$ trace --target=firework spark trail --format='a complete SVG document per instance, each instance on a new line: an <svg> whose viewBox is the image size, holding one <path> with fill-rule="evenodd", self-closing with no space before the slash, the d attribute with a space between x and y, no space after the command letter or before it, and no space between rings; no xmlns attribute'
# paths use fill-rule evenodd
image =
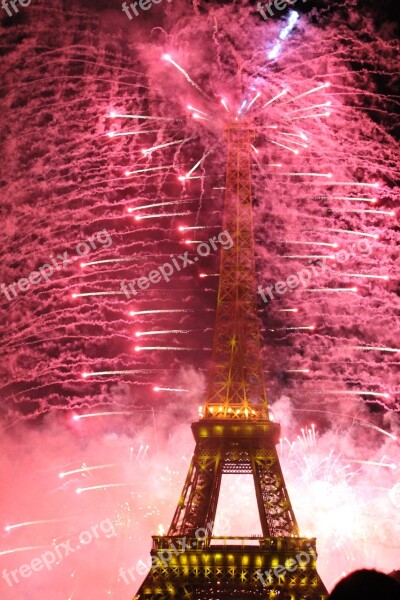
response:
<svg viewBox="0 0 400 600"><path fill-rule="evenodd" d="M186 179L190 178L191 175L201 164L211 152L212 151L207 151L203 156L186 174L184 177Z"/></svg>
<svg viewBox="0 0 400 600"><path fill-rule="evenodd" d="M307 119L318 119L322 117L328 117L332 114L329 112L325 112L316 114L309 115L305 115L293 117L291 117L292 122L293 121Z"/></svg>
<svg viewBox="0 0 400 600"><path fill-rule="evenodd" d="M126 170L125 172L125 176L129 176L139 174L163 170L174 168L174 165L170 165L166 166L153 167L145 169L140 169L133 171Z"/></svg>
<svg viewBox="0 0 400 600"><path fill-rule="evenodd" d="M175 119L170 118L153 116L149 115L130 115L124 114L110 113L109 118L119 118L138 119L151 120L170 121L174 121Z"/></svg>
<svg viewBox="0 0 400 600"><path fill-rule="evenodd" d="M135 332L135 336L137 337L153 335L168 334L172 334L170 333L177 334L175 333L185 334L190 332L190 330L174 329L170 330L159 330L145 331Z"/></svg>
<svg viewBox="0 0 400 600"><path fill-rule="evenodd" d="M280 147L281 147L295 154L297 154L300 152L296 149L293 149L288 146L285 145L270 139L267 139L268 142Z"/></svg>
<svg viewBox="0 0 400 600"><path fill-rule="evenodd" d="M143 256L141 257L119 258L109 259L105 259L97 261L85 262L84 262L79 265L83 268L87 266L89 266L101 264L106 264L124 262L131 262L139 260L142 260L149 257Z"/></svg>
<svg viewBox="0 0 400 600"><path fill-rule="evenodd" d="M164 202L156 203L143 205L135 207L131 207L127 209L127 213L131 213L135 211L140 210L151 208L157 208L165 206L170 206L175 204L179 204L187 202L191 202L191 200L174 200L176 201Z"/></svg>
<svg viewBox="0 0 400 600"><path fill-rule="evenodd" d="M158 133L158 130L144 130L142 131L136 131L116 132L112 131L105 134L108 137L113 138L117 137L133 135L137 135L153 133Z"/></svg>
<svg viewBox="0 0 400 600"><path fill-rule="evenodd" d="M68 471L60 472L58 476L61 478L61 479L73 474L90 472L92 471L106 469L120 466L120 463L111 463L109 464L99 465L87 467L88 466L81 467L81 468Z"/></svg>
<svg viewBox="0 0 400 600"><path fill-rule="evenodd" d="M79 488L75 489L77 494L81 494L84 492L91 491L104 490L112 488L128 487L133 485L131 483L127 483L119 482L121 483L106 484L87 487Z"/></svg>
<svg viewBox="0 0 400 600"><path fill-rule="evenodd" d="M379 347L373 346L355 346L355 349L368 350L374 350L383 352L387 352L400 353L400 349L398 348Z"/></svg>
<svg viewBox="0 0 400 600"><path fill-rule="evenodd" d="M134 370L121 370L107 371L87 372L83 372L82 375L83 378L87 378L95 376L110 375L120 375L124 374L128 375L147 374L153 373L156 370L152 369L136 369Z"/></svg>
<svg viewBox="0 0 400 600"><path fill-rule="evenodd" d="M165 213L146 215L137 215L134 217L137 221L145 219L157 219L169 217L184 216L186 216L190 214L190 212L185 212Z"/></svg>
<svg viewBox="0 0 400 600"><path fill-rule="evenodd" d="M154 385L153 390L157 392L162 391L181 392L189 392L189 390L182 388L175 388L163 387L155 386Z"/></svg>
<svg viewBox="0 0 400 600"><path fill-rule="evenodd" d="M398 467L395 464L391 463L386 463L374 461L367 460L353 459L346 459L346 462L358 464L376 466L389 468L394 470Z"/></svg>
<svg viewBox="0 0 400 600"><path fill-rule="evenodd" d="M21 552L25 552L29 551L42 549L44 548L48 548L48 545L41 545L37 546L28 546L11 549L2 551L0 551L0 556L3 556Z"/></svg>
<svg viewBox="0 0 400 600"><path fill-rule="evenodd" d="M284 240L283 242L287 244L299 245L324 246L337 248L339 244L335 243L318 242L312 241L314 242L302 241L294 241Z"/></svg>
<svg viewBox="0 0 400 600"><path fill-rule="evenodd" d="M130 311L130 316L133 316L147 314L160 314L179 313L187 313L192 311L189 309L156 309L154 310Z"/></svg>
<svg viewBox="0 0 400 600"><path fill-rule="evenodd" d="M133 414L132 411L103 411L103 412L74 415L73 418L74 421L78 421L82 419L85 419L97 417L104 417L118 415L129 415Z"/></svg>
<svg viewBox="0 0 400 600"><path fill-rule="evenodd" d="M169 54L165 54L161 57L165 60L171 63L177 70L181 72L190 84L191 85L204 97L209 100L210 100L209 96L191 79L187 72L174 61Z"/></svg>
<svg viewBox="0 0 400 600"><path fill-rule="evenodd" d="M344 200L351 201L356 201L369 202L373 203L377 202L377 198L359 197L339 196L332 195L331 198L334 199Z"/></svg>
<svg viewBox="0 0 400 600"><path fill-rule="evenodd" d="M64 518L66 519L47 519L32 521L23 522L11 525L8 525L4 528L7 532L24 527L53 523L58 523L69 520L69 518Z"/></svg>
<svg viewBox="0 0 400 600"><path fill-rule="evenodd" d="M325 82L327 83L322 84L294 97L288 100L283 104L287 104L293 102L310 94L315 93L325 88L329 88L331 84L329 82Z"/></svg>
<svg viewBox="0 0 400 600"><path fill-rule="evenodd" d="M351 230L340 229L328 228L323 229L329 231L330 231L338 233L343 233L351 235L357 235L365 237L369 237L374 239L378 239L379 235L375 234L371 234L367 232L362 232Z"/></svg>
<svg viewBox="0 0 400 600"><path fill-rule="evenodd" d="M166 148L175 145L182 144L189 141L193 139L194 138L185 138L183 139L174 141L151 147L146 149L142 149L141 152L145 155L151 154L153 152L157 150Z"/></svg>
<svg viewBox="0 0 400 600"><path fill-rule="evenodd" d="M143 350L153 350L162 351L166 350L167 351L171 350L178 351L195 351L199 349L197 348L184 347L172 346L135 346L135 352L139 352Z"/></svg>
<svg viewBox="0 0 400 600"><path fill-rule="evenodd" d="M377 279L381 279L386 281L390 278L386 275L377 275L367 274L355 273L357 274L351 273L341 273L342 278L343 277L351 277L364 278Z"/></svg>
<svg viewBox="0 0 400 600"><path fill-rule="evenodd" d="M86 297L97 296L111 296L120 295L124 295L126 294L122 291L100 291L96 292L92 292L76 293L71 294L72 299L73 298Z"/></svg>
<svg viewBox="0 0 400 600"><path fill-rule="evenodd" d="M283 96L287 93L287 90L282 90L281 92L270 100L265 103L262 107L263 108L267 107L268 106Z"/></svg>

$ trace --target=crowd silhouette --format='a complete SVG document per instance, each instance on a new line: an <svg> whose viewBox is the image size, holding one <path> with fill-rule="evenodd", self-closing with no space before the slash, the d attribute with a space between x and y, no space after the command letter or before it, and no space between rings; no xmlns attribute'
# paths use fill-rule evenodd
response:
<svg viewBox="0 0 400 600"><path fill-rule="evenodd" d="M399 580L400 572L398 571L389 575L373 570L362 569L354 572L339 581L329 596L329 600L400 600L400 585Z"/></svg>

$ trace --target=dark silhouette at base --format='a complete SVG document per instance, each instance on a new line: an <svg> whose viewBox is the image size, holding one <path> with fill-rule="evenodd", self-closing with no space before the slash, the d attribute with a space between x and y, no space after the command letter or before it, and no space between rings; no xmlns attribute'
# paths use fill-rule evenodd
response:
<svg viewBox="0 0 400 600"><path fill-rule="evenodd" d="M383 573L373 570L357 570L340 581L335 587L329 597L329 600L400 600L400 584L393 578Z"/></svg>

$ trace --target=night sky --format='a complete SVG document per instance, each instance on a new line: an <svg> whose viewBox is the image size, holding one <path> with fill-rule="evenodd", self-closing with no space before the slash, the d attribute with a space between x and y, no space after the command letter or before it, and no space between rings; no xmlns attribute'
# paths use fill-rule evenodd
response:
<svg viewBox="0 0 400 600"><path fill-rule="evenodd" d="M263 290L303 271L304 286L259 299L267 389L273 417L282 424L281 461L302 534L317 536L320 573L329 590L341 575L364 565L388 572L400 568L400 471L398 438L400 434L399 135L399 9L394 1L300 1L264 21L254 2L163 1L129 20L118 1L32 0L29 6L0 8L1 114L0 118L1 305L0 571L18 569L63 540L75 542L81 532L107 519L114 529L57 563L10 584L0 577L0 598L70 600L132 597L144 576L144 569L126 584L118 572L148 558L152 534L169 526L194 447L189 424L199 416L210 359L218 278L218 250L129 298L121 288L187 251L194 257L197 243L221 232L226 155L224 128L241 111L256 130L252 160L257 279ZM241 481L224 481L219 510L221 531L233 534L258 532L251 485L243 475ZM240 518L244 532L233 529Z"/></svg>

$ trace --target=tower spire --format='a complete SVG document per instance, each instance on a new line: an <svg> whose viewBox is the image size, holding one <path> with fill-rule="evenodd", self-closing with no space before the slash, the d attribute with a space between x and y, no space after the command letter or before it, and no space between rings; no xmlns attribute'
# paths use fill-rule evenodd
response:
<svg viewBox="0 0 400 600"><path fill-rule="evenodd" d="M263 419L268 419L268 410L261 355L259 322L257 312L256 280L252 212L250 149L255 136L254 130L244 123L235 123L229 124L226 130L226 137L228 148L224 216L223 228L229 232L234 243L230 251L221 253L220 274L212 357L212 362L204 411L204 418Z"/></svg>

